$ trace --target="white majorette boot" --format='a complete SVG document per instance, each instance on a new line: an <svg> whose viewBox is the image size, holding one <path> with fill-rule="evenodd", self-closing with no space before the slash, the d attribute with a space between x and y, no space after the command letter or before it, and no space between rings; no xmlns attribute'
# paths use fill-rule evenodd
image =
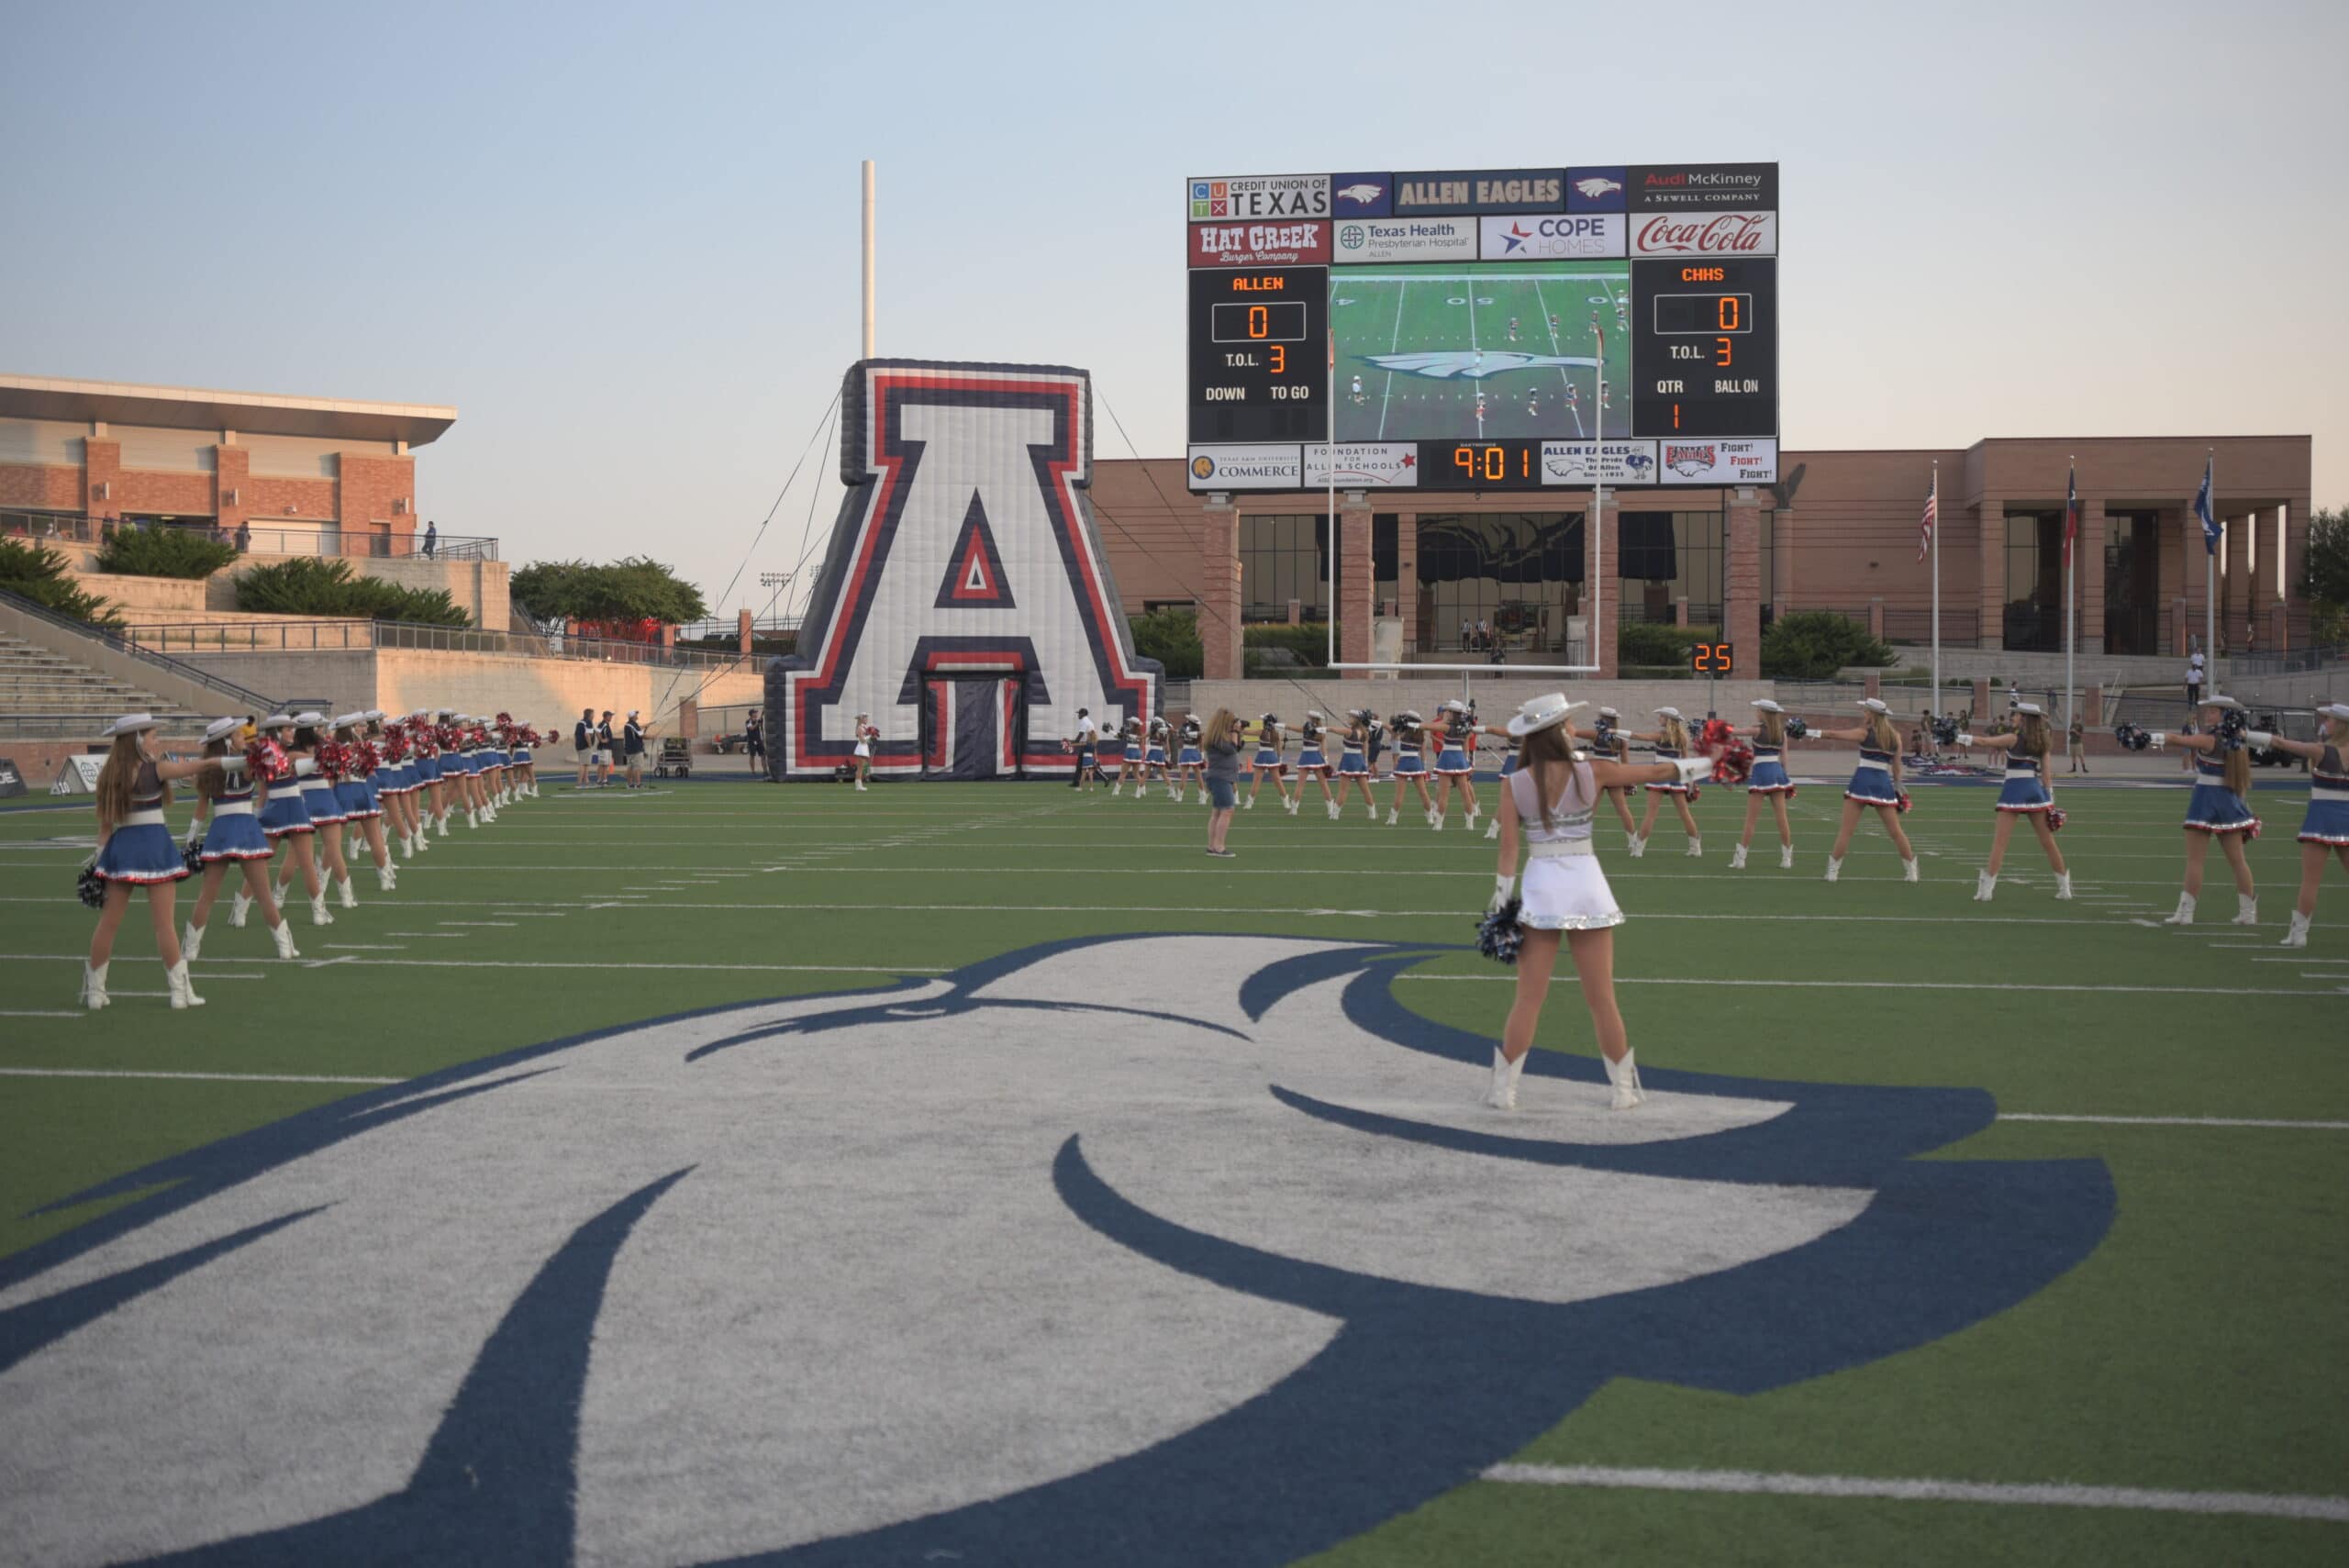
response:
<svg viewBox="0 0 2349 1568"><path fill-rule="evenodd" d="M1992 902L1998 877L1986 870L1977 870L1977 888L1973 899L1977 902Z"/></svg>
<svg viewBox="0 0 2349 1568"><path fill-rule="evenodd" d="M1526 1061L1530 1056L1530 1050L1513 1062L1508 1060L1502 1047L1497 1046L1494 1053L1493 1076L1485 1102L1489 1108L1507 1110L1515 1108L1517 1084Z"/></svg>
<svg viewBox="0 0 2349 1568"><path fill-rule="evenodd" d="M2191 925L2194 921L2197 900L2196 895L2181 893L2176 909L2173 915L2164 919L2161 924L2186 926Z"/></svg>
<svg viewBox="0 0 2349 1568"><path fill-rule="evenodd" d="M205 1005L205 999L194 993L184 956L181 962L165 970L171 1008L177 1010Z"/></svg>
<svg viewBox="0 0 2349 1568"><path fill-rule="evenodd" d="M854 786L855 792L861 793L864 793L868 792L866 784L861 779L856 782Z"/></svg>
<svg viewBox="0 0 2349 1568"><path fill-rule="evenodd" d="M2070 901L2073 897L2071 873L2067 870L2057 874L2055 898L2060 901Z"/></svg>
<svg viewBox="0 0 2349 1568"><path fill-rule="evenodd" d="M415 852L413 841L404 829L395 835L397 846L403 859L412 859Z"/></svg>
<svg viewBox="0 0 2349 1568"><path fill-rule="evenodd" d="M1333 799L1325 802L1327 817L1333 821L1339 821L1341 817L1341 807L1339 802Z"/></svg>
<svg viewBox="0 0 2349 1568"><path fill-rule="evenodd" d="M1906 883L1918 883L1920 879L1920 867L1918 860L1914 857L1904 859L1902 879Z"/></svg>
<svg viewBox="0 0 2349 1568"><path fill-rule="evenodd" d="M1378 820L1378 813L1374 800L1366 803L1366 817L1375 823Z"/></svg>
<svg viewBox="0 0 2349 1568"><path fill-rule="evenodd" d="M1485 836L1486 840L1497 840L1499 835L1499 824L1497 818L1487 825Z"/></svg>
<svg viewBox="0 0 2349 1568"><path fill-rule="evenodd" d="M1446 818L1444 814L1432 812L1427 815L1428 825L1434 830L1442 831Z"/></svg>
<svg viewBox="0 0 2349 1568"><path fill-rule="evenodd" d="M433 818L440 837L449 837L449 810L443 809Z"/></svg>
<svg viewBox="0 0 2349 1568"><path fill-rule="evenodd" d="M248 914L253 902L244 891L238 891L233 895L229 917L229 923L233 929L241 929L245 926Z"/></svg>
<svg viewBox="0 0 2349 1568"><path fill-rule="evenodd" d="M2249 927L2257 925L2257 904L2255 895L2238 895L2239 913L2231 923Z"/></svg>
<svg viewBox="0 0 2349 1568"><path fill-rule="evenodd" d="M2286 948L2299 949L2307 947L2313 915L2301 913L2296 910L2290 916L2288 935L2279 945Z"/></svg>
<svg viewBox="0 0 2349 1568"><path fill-rule="evenodd" d="M1286 804L1286 811L1292 816L1297 816L1302 804L1301 789L1298 794L1289 798Z"/></svg>
<svg viewBox="0 0 2349 1568"><path fill-rule="evenodd" d="M1686 853L1688 858L1701 858L1702 853L1701 837L1693 837L1688 840Z"/></svg>
<svg viewBox="0 0 2349 1568"><path fill-rule="evenodd" d="M1842 862L1842 858L1831 856L1827 861L1824 880L1831 884L1838 881Z"/></svg>
<svg viewBox="0 0 2349 1568"><path fill-rule="evenodd" d="M1386 825L1390 827L1397 826L1399 819L1399 808L1391 807L1386 817ZM1374 806L1373 810L1374 818L1375 815L1375 809Z"/></svg>
<svg viewBox="0 0 2349 1568"><path fill-rule="evenodd" d="M1781 845L1781 854L1780 864L1782 869L1792 869L1794 862L1794 851L1791 844Z"/></svg>
<svg viewBox="0 0 2349 1568"><path fill-rule="evenodd" d="M351 879L347 875L338 881L335 884L340 906L346 909L356 909L358 904Z"/></svg>
<svg viewBox="0 0 2349 1568"><path fill-rule="evenodd" d="M1729 867L1732 870L1741 870L1745 868L1748 855L1748 846L1742 843L1733 848L1732 858Z"/></svg>
<svg viewBox="0 0 2349 1568"><path fill-rule="evenodd" d="M290 922L282 917L277 925L270 929L277 956L283 960L295 959L300 956L294 943Z"/></svg>
<svg viewBox="0 0 2349 1568"><path fill-rule="evenodd" d="M1613 1089L1610 1109L1624 1110L1635 1107L1643 1102L1644 1095L1640 1082L1633 1052L1629 1048L1620 1062L1609 1061L1602 1055L1602 1061Z"/></svg>
<svg viewBox="0 0 2349 1568"><path fill-rule="evenodd" d="M429 820L420 824L418 831L414 835L415 847L417 852L429 852L432 847L429 839Z"/></svg>
<svg viewBox="0 0 2349 1568"><path fill-rule="evenodd" d="M1467 813L1465 823L1467 830L1474 834L1477 824L1478 817L1482 815L1480 810L1473 809Z"/></svg>
<svg viewBox="0 0 2349 1568"><path fill-rule="evenodd" d="M1113 783L1110 794L1115 797L1121 795L1123 781L1119 780Z"/></svg>
<svg viewBox="0 0 2349 1568"><path fill-rule="evenodd" d="M1630 858L1643 858L1648 840L1643 837L1634 836L1627 839L1627 849Z"/></svg>
<svg viewBox="0 0 2349 1568"><path fill-rule="evenodd" d="M388 861L384 865L377 867L379 891L390 892L395 890L396 883L396 873Z"/></svg>
<svg viewBox="0 0 2349 1568"><path fill-rule="evenodd" d="M334 924L334 917L328 910L323 891L309 900L310 912L314 926L323 927Z"/></svg>
<svg viewBox="0 0 2349 1568"><path fill-rule="evenodd" d="M96 1010L108 1005L110 999L106 991L106 980L109 963L90 964L85 962L79 1001L89 1010Z"/></svg>
<svg viewBox="0 0 2349 1568"><path fill-rule="evenodd" d="M477 828L480 824L480 815L474 808L468 806L465 811L465 822L469 829Z"/></svg>
<svg viewBox="0 0 2349 1568"><path fill-rule="evenodd" d="M191 920L184 925L181 942L184 959L191 961L197 959L206 929L195 925Z"/></svg>
<svg viewBox="0 0 2349 1568"><path fill-rule="evenodd" d="M1252 794L1242 802L1242 809L1252 811L1255 796Z"/></svg>

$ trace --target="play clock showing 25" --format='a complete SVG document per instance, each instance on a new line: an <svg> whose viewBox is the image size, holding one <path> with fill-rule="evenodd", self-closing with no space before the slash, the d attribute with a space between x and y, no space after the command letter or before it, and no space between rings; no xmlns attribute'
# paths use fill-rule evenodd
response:
<svg viewBox="0 0 2349 1568"><path fill-rule="evenodd" d="M1704 259L1632 261L1633 323L1631 434L1640 437L1768 437L1777 434L1777 330L1776 259Z"/></svg>

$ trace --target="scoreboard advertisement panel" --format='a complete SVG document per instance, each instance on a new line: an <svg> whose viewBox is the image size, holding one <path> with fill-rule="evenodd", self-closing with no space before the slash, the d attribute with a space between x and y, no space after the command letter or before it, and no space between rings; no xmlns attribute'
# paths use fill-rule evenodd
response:
<svg viewBox="0 0 2349 1568"><path fill-rule="evenodd" d="M1753 484L1777 479L1777 167L1740 163L1197 179L1188 182L1189 482L1193 490L1316 488L1407 485L1424 490ZM1275 205L1288 222L1238 222Z"/></svg>

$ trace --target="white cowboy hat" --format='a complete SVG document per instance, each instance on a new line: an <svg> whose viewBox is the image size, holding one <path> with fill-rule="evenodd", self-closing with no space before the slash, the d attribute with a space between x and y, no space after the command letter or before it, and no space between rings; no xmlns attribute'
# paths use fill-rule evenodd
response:
<svg viewBox="0 0 2349 1568"><path fill-rule="evenodd" d="M243 721L241 716L216 719L207 726L202 739L206 742L230 735L242 728Z"/></svg>
<svg viewBox="0 0 2349 1568"><path fill-rule="evenodd" d="M2334 703L2319 707L2316 711L2318 716L2343 721L2349 722L2349 704Z"/></svg>
<svg viewBox="0 0 2349 1568"><path fill-rule="evenodd" d="M2044 712L2038 705L2026 701L2021 701L2013 705L2013 711L2021 715L2045 717Z"/></svg>
<svg viewBox="0 0 2349 1568"><path fill-rule="evenodd" d="M1685 716L1675 706L1666 706L1652 710L1655 716L1686 721Z"/></svg>
<svg viewBox="0 0 2349 1568"><path fill-rule="evenodd" d="M2222 695L2212 695L2200 700L2199 706L2202 707L2228 710L2241 710L2243 706L2237 700L2230 696Z"/></svg>
<svg viewBox="0 0 2349 1568"><path fill-rule="evenodd" d="M160 728L158 721L150 714L144 712L121 716L104 730L104 736L109 739Z"/></svg>
<svg viewBox="0 0 2349 1568"><path fill-rule="evenodd" d="M308 710L294 716L292 722L298 726L318 726L325 722L325 716L315 710Z"/></svg>
<svg viewBox="0 0 2349 1568"><path fill-rule="evenodd" d="M1755 709L1766 713L1784 713L1786 710L1773 699L1764 698L1752 701L1750 706Z"/></svg>
<svg viewBox="0 0 2349 1568"><path fill-rule="evenodd" d="M1465 704L1457 699L1448 699L1439 705L1439 711L1456 711L1464 713L1466 709Z"/></svg>
<svg viewBox="0 0 2349 1568"><path fill-rule="evenodd" d="M1319 710L1309 709L1306 711L1306 717L1316 720L1322 720L1325 716Z"/></svg>
<svg viewBox="0 0 2349 1568"><path fill-rule="evenodd" d="M1522 704L1519 711L1508 720L1506 728L1511 736L1520 738L1564 723L1571 714L1587 705L1578 702L1570 702L1561 691L1535 696Z"/></svg>
<svg viewBox="0 0 2349 1568"><path fill-rule="evenodd" d="M338 728L355 727L364 722L364 714L358 711L352 711L337 716L332 721L332 727Z"/></svg>
<svg viewBox="0 0 2349 1568"><path fill-rule="evenodd" d="M270 715L260 722L259 728L265 729L294 728L299 721L292 715L282 710Z"/></svg>
<svg viewBox="0 0 2349 1568"><path fill-rule="evenodd" d="M1873 697L1865 697L1858 700L1857 706L1864 710L1879 715L1888 715L1890 711L1888 706L1879 699Z"/></svg>
<svg viewBox="0 0 2349 1568"><path fill-rule="evenodd" d="M372 708L364 711L361 717L366 720L382 720L387 717L385 710Z"/></svg>

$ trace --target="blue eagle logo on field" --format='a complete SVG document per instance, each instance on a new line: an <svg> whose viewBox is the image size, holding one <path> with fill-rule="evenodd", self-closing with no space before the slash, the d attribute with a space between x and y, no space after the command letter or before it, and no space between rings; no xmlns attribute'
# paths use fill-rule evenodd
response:
<svg viewBox="0 0 2349 1568"><path fill-rule="evenodd" d="M2114 1194L2100 1162L1920 1159L1988 1125L1995 1106L1982 1092L1779 1083L1646 1068L1647 1105L1610 1115L1595 1060L1540 1053L1508 1118L1478 1105L1491 1044L1402 1005L1429 948L1271 937L1142 935L1055 942L882 989L718 1008L541 1044L344 1100L130 1173L69 1199L121 1206L0 1263L0 1466L12 1477L14 1551L40 1562L495 1561L1274 1564L1325 1549L1480 1475L1620 1376L1750 1394L1902 1352L2021 1302L2090 1252L2110 1225Z"/></svg>
<svg viewBox="0 0 2349 1568"><path fill-rule="evenodd" d="M1460 350L1365 355L1371 365L1399 373L1439 379L1481 379L1512 371L1598 367L1596 357L1547 355L1508 350L1489 351Z"/></svg>

